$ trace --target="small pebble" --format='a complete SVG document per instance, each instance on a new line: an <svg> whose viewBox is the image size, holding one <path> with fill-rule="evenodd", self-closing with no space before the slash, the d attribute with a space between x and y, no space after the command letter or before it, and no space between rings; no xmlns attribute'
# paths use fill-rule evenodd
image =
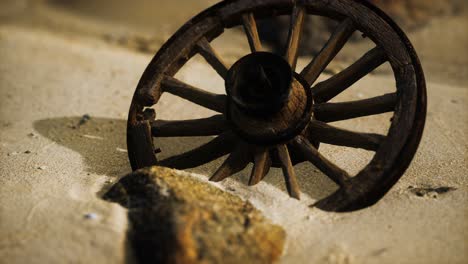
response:
<svg viewBox="0 0 468 264"><path fill-rule="evenodd" d="M91 119L91 116L88 114L84 114L86 115L83 115L78 124L78 126L84 125L87 122Z"/></svg>
<svg viewBox="0 0 468 264"><path fill-rule="evenodd" d="M95 213L88 213L84 215L85 219L94 220L96 220L98 217L99 216Z"/></svg>
<svg viewBox="0 0 468 264"><path fill-rule="evenodd" d="M30 152L32 151L27 150L23 153L28 154L32 153Z"/></svg>
<svg viewBox="0 0 468 264"><path fill-rule="evenodd" d="M99 136L87 135L82 135L82 137L90 139L99 140L104 140L104 138Z"/></svg>
<svg viewBox="0 0 468 264"><path fill-rule="evenodd" d="M88 114L86 114L82 116L76 125L74 124L70 124L69 127L73 129L77 129L81 127L83 125L87 123L91 118L92 117Z"/></svg>
<svg viewBox="0 0 468 264"><path fill-rule="evenodd" d="M27 136L32 138L36 138L39 136L37 135L36 134L31 132L31 134L30 132Z"/></svg>
<svg viewBox="0 0 468 264"><path fill-rule="evenodd" d="M457 104L458 102L458 100L454 99L453 100L452 98L451 103Z"/></svg>
<svg viewBox="0 0 468 264"><path fill-rule="evenodd" d="M48 168L45 166L40 166L38 167L37 168L37 169L41 170L45 170Z"/></svg>
<svg viewBox="0 0 468 264"><path fill-rule="evenodd" d="M128 151L126 149L120 148L116 148L117 152L127 153Z"/></svg>

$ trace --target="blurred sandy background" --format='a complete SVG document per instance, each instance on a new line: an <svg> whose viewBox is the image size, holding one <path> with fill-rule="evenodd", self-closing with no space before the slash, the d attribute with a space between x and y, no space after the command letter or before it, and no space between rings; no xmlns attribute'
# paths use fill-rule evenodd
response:
<svg viewBox="0 0 468 264"><path fill-rule="evenodd" d="M131 263L133 259L126 240L127 212L120 206L103 201L100 197L118 178L129 172L125 141L125 120L134 88L150 59L163 43L187 20L217 1L211 0L81 0L0 0L0 263ZM428 83L429 108L427 125L421 146L410 169L386 197L374 207L350 214L327 213L306 207L333 189L333 184L311 166L300 165L298 174L305 197L301 202L287 198L279 171L274 171L268 181L251 188L244 186L245 177L242 173L220 185L249 200L288 232L288 244L282 263L466 263L468 259L468 182L467 174L468 126L468 4L466 0L429 1L419 0L405 1L375 0L378 4L400 23L415 46L423 65ZM222 90L222 81L200 60L196 60L177 75L180 79L199 86ZM344 99L357 99L382 92L394 82L387 68L383 68L363 80L359 88L346 94ZM248 46L242 31L231 30L213 44L225 59L231 63L247 52ZM357 152L365 157L354 159L355 154L324 147L324 153L349 171L357 172L369 157L363 152ZM168 97L161 115L175 119L210 114ZM369 46L356 40L339 55L330 72L341 69ZM389 117L385 115L342 125L349 128L375 132ZM160 143L169 152L182 150L192 143L185 140L168 140ZM84 127L73 129L85 113L92 118ZM218 162L194 171L203 175L211 172ZM326 29L328 24L315 21L308 26ZM313 54L305 54L298 64L305 65ZM319 43L323 36L311 34L312 44ZM448 186L451 191L440 193L430 190ZM415 192L415 187L427 191L423 196ZM268 21L266 25L281 25L281 21Z"/></svg>

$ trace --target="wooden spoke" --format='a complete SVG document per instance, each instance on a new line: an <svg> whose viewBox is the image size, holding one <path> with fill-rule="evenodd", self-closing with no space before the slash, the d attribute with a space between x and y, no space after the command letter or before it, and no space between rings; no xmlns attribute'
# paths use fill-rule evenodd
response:
<svg viewBox="0 0 468 264"><path fill-rule="evenodd" d="M312 88L312 90L315 96L315 101L319 103L326 102L330 100L342 92L362 78L387 61L387 57L383 49L376 47L368 52L361 58L344 70L325 81L319 83Z"/></svg>
<svg viewBox="0 0 468 264"><path fill-rule="evenodd" d="M208 136L217 135L227 130L228 129L228 125L223 115L217 115L207 118L196 119L190 120L180 120L174 121L162 120L158 120L151 122L152 134L155 137L175 137L198 136Z"/></svg>
<svg viewBox="0 0 468 264"><path fill-rule="evenodd" d="M217 94L211 93L201 89L192 86L169 76L165 76L162 83L162 88L164 91L180 97L187 100L199 105L217 112L223 113L225 109L226 99L226 95Z"/></svg>
<svg viewBox="0 0 468 264"><path fill-rule="evenodd" d="M331 126L325 123L316 120L312 120L308 127L308 134L310 139L313 139L323 143L341 146L351 147L356 148L360 148L368 150L376 151L379 147L385 138L385 136L377 134L355 132L346 130Z"/></svg>
<svg viewBox="0 0 468 264"><path fill-rule="evenodd" d="M379 114L390 112L394 111L397 99L397 94L395 93L385 95L363 100L349 102L339 103L328 103L318 104L314 106L314 114L316 119L322 121L327 122L331 122L350 119L360 117Z"/></svg>
<svg viewBox="0 0 468 264"><path fill-rule="evenodd" d="M176 156L171 157L161 161L158 165L179 169L184 169L193 168L204 164L210 162L227 154L231 152L237 142L237 138L235 136L232 132L228 131L220 135L209 142L201 146L189 151Z"/></svg>
<svg viewBox="0 0 468 264"><path fill-rule="evenodd" d="M258 184L266 175L269 171L271 166L271 158L270 158L268 150L265 148L259 148L254 151L254 165L249 181L249 186L252 186Z"/></svg>
<svg viewBox="0 0 468 264"><path fill-rule="evenodd" d="M258 31L254 15L253 13L247 13L249 14L244 14L242 17L243 26L248 39L249 45L252 52L257 52L262 50L262 46L258 32Z"/></svg>
<svg viewBox="0 0 468 264"><path fill-rule="evenodd" d="M343 47L349 38L355 30L352 20L348 18L342 21L320 52L314 58L303 70L301 74L307 82L311 85L316 81L319 76L328 65L333 59L336 55Z"/></svg>
<svg viewBox="0 0 468 264"><path fill-rule="evenodd" d="M350 177L347 172L341 169L327 159L319 153L317 149L306 139L302 137L296 137L290 144L313 164L326 175L332 180L336 183L341 186L345 186Z"/></svg>
<svg viewBox="0 0 468 264"><path fill-rule="evenodd" d="M294 170L289 153L289 152L286 145L282 144L277 146L277 149L279 160L281 164L282 169L286 184L287 189L290 196L297 199L300 199L300 190Z"/></svg>
<svg viewBox="0 0 468 264"><path fill-rule="evenodd" d="M197 44L196 47L198 52L215 70L220 76L224 79L228 71L228 67L225 63L220 57L218 53L214 50L206 38L202 38Z"/></svg>
<svg viewBox="0 0 468 264"><path fill-rule="evenodd" d="M248 149L246 145L241 142L237 147L228 157L222 165L218 169L213 175L210 179L210 181L219 182L244 169L248 165L249 161L249 154Z"/></svg>
<svg viewBox="0 0 468 264"><path fill-rule="evenodd" d="M297 62L298 54L298 49L302 32L305 14L305 10L304 7L299 7L295 5L292 13L290 27L288 37L287 49L285 55L286 60L288 61L292 69L295 70Z"/></svg>

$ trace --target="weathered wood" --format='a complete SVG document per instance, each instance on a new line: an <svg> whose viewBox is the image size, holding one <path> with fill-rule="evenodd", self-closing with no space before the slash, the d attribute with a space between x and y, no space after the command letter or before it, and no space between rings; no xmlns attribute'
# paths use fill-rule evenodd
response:
<svg viewBox="0 0 468 264"><path fill-rule="evenodd" d="M351 19L347 18L341 22L330 38L322 49L314 58L303 70L301 74L306 81L311 85L316 81L319 76L328 65L335 57L337 53L341 50L349 38L355 30L355 28Z"/></svg>
<svg viewBox="0 0 468 264"><path fill-rule="evenodd" d="M196 48L198 52L213 68L224 80L228 70L228 67L226 63L222 60L220 56L212 47L206 38L201 38L199 42L197 43Z"/></svg>
<svg viewBox="0 0 468 264"><path fill-rule="evenodd" d="M300 136L291 142L291 146L301 153L314 165L327 176L336 183L341 186L345 186L350 178L347 172L341 169L319 153L317 149L306 139Z"/></svg>
<svg viewBox="0 0 468 264"><path fill-rule="evenodd" d="M395 23L386 17L382 16L382 12L362 1L346 0L327 0L326 7L338 11L344 16L351 18L359 30L375 43L383 48L386 52L393 67L397 67L398 68L411 63L408 46L405 47L404 43L409 41L401 30L395 28ZM305 1L312 2L316 0L307 0Z"/></svg>
<svg viewBox="0 0 468 264"><path fill-rule="evenodd" d="M257 18L269 18L278 15L289 15L291 10L292 4L297 0L256 0L254 1L230 1L226 2L225 8L221 8L217 14L220 17L227 28L231 28L240 24L240 17L247 12L254 12Z"/></svg>
<svg viewBox="0 0 468 264"><path fill-rule="evenodd" d="M354 63L339 73L324 81L317 84L312 88L315 97L315 102L319 103L326 102L330 100L351 86L359 80L387 61L387 57L383 49L376 47L369 51Z"/></svg>
<svg viewBox="0 0 468 264"><path fill-rule="evenodd" d="M300 190L295 173L287 147L285 144L282 144L277 146L277 150L279 161L280 161L284 176L287 189L290 196L297 199L300 199Z"/></svg>
<svg viewBox="0 0 468 264"><path fill-rule="evenodd" d="M128 121L128 131L140 119L144 106L150 106L157 103L162 92L160 84L164 75L172 76L196 53L199 40L204 37L210 42L221 33L224 27L236 26L242 24L242 14L254 13L257 19L289 14L296 3L304 5L308 13L337 19L349 18L357 28L385 52L393 70L397 84L398 98L394 116L387 138L380 146L376 154L367 166L357 175L349 180L349 184L317 203L318 207L325 210L344 211L359 209L373 204L381 198L400 177L404 172L413 157L423 130L426 105L426 99L424 77L419 61L410 43L402 31L384 14L365 1L343 0L263 0L241 1L224 1L190 21L163 46L145 71L133 99ZM316 94L316 102L324 103L351 85L365 73L358 70L359 66L353 66L355 74L348 70L349 79L327 85L331 87L322 99ZM325 60L325 67L341 48L337 45L330 44L326 50L327 44L319 55ZM311 78L315 82L323 67L319 67L318 74L309 67ZM129 149L130 160L135 160L134 153ZM151 142L142 141L137 144L151 145ZM295 148L290 147L291 155L296 155ZM274 156L275 167L280 164ZM289 120L286 115L278 120ZM346 77L346 69L341 77ZM330 114L339 117L340 113ZM133 149L140 147L132 145ZM360 65L368 70L367 66ZM339 139L345 141L346 137Z"/></svg>
<svg viewBox="0 0 468 264"><path fill-rule="evenodd" d="M242 19L244 30L246 34L249 44L250 48L252 52L257 52L262 51L262 46L258 32L258 31L254 15L253 13L248 13L243 15L242 14Z"/></svg>
<svg viewBox="0 0 468 264"><path fill-rule="evenodd" d="M192 57L195 43L202 37L209 37L210 40L219 35L224 31L223 25L220 19L214 16L208 17L200 17L191 23L189 28L187 24L176 33L177 37L171 38L171 45L165 45L161 48L145 70L136 90L135 98L142 106L150 106L158 102L163 91L159 86L164 74L174 76L186 62Z"/></svg>
<svg viewBox="0 0 468 264"><path fill-rule="evenodd" d="M300 121L304 113L307 109L307 96L305 91L301 84L296 80L294 80L291 86L292 90L288 99L287 104L283 106L281 110L267 118L259 118L247 115L242 111L236 108L232 108L231 115L231 121L239 127L243 127L249 135L260 138L269 138L274 137L278 134L288 130L292 126Z"/></svg>
<svg viewBox="0 0 468 264"><path fill-rule="evenodd" d="M127 135L127 146L130 158L131 165L132 169L142 168L155 165L157 161L154 151L153 143L153 139L151 135L151 129L150 125L148 121L142 121L128 128Z"/></svg>
<svg viewBox="0 0 468 264"><path fill-rule="evenodd" d="M223 180L244 169L248 165L250 156L246 144L240 143L228 157L224 162L213 175L209 180L214 182L218 182Z"/></svg>
<svg viewBox="0 0 468 264"><path fill-rule="evenodd" d="M271 166L271 159L269 155L268 149L260 147L255 147L255 150L253 151L254 165L251 175L249 179L249 186L252 186L258 184L266 175L269 171Z"/></svg>
<svg viewBox="0 0 468 264"><path fill-rule="evenodd" d="M219 94L215 94L192 86L176 79L170 76L165 76L162 83L162 87L164 91L180 97L187 100L204 107L217 112L223 113L225 110L226 99L226 95Z"/></svg>
<svg viewBox="0 0 468 264"><path fill-rule="evenodd" d="M145 120L155 120L156 116L156 114L155 110L151 108L148 108L143 111L142 116L144 119Z"/></svg>
<svg viewBox="0 0 468 264"><path fill-rule="evenodd" d="M366 116L380 114L394 111L396 105L397 99L397 94L395 93L385 94L385 95L357 101L338 103L325 103L314 105L314 115L316 119L325 122L331 122L344 120Z"/></svg>
<svg viewBox="0 0 468 264"><path fill-rule="evenodd" d="M193 168L204 164L210 162L223 156L229 153L233 150L235 146L238 141L237 137L231 132L227 131L205 144L187 152L162 160L158 165L179 169L184 169Z"/></svg>
<svg viewBox="0 0 468 264"><path fill-rule="evenodd" d="M217 115L207 118L196 119L190 120L158 120L151 122L151 129L153 137L175 137L198 136L209 136L216 135L220 134L228 129L228 125L223 115Z"/></svg>
<svg viewBox="0 0 468 264"><path fill-rule="evenodd" d="M369 133L362 133L350 131L332 126L320 121L312 120L308 127L308 138L324 143L329 144L356 148L360 148L368 150L376 151L378 149L385 138L385 136L377 134Z"/></svg>
<svg viewBox="0 0 468 264"><path fill-rule="evenodd" d="M287 48L285 53L285 57L288 62L293 70L295 70L297 62L298 54L298 49L300 42L304 22L305 12L305 7L295 5L291 17L290 27L288 37Z"/></svg>

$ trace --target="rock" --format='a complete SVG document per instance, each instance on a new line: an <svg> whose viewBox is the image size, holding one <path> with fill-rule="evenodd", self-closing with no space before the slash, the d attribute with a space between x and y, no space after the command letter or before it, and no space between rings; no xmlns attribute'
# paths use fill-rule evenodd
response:
<svg viewBox="0 0 468 264"><path fill-rule="evenodd" d="M281 227L272 224L249 202L221 190L210 184L176 171L159 167L153 167L135 172L123 178L106 193L104 198L119 203L128 209L128 216L131 223L131 227L128 232L128 239L132 246L136 257L140 262L163 263L271 263L277 260L281 256L284 244L285 233Z"/></svg>

